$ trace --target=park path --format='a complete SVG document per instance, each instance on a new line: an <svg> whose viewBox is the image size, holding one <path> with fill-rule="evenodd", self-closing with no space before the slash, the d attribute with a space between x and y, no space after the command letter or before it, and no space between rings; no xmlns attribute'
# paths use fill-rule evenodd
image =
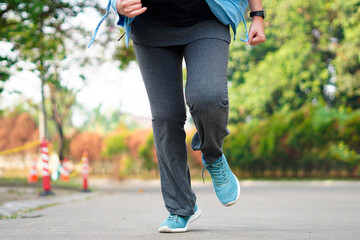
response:
<svg viewBox="0 0 360 240"><path fill-rule="evenodd" d="M198 197L198 205L202 210L203 214L197 221L191 224L187 233L177 234L161 234L157 232L157 226L168 216L163 204L158 181L143 182L139 181L132 181L121 184L113 184L102 190L94 196L81 200L68 202L41 210L27 213L15 219L6 219L0 220L0 239L171 239L282 239L286 240L297 239L332 239L351 240L360 239L360 182L334 181L306 182L279 182L243 181L241 194L239 202L233 206L227 208L222 206L215 197L210 183L203 184L198 182L194 182L194 190Z"/></svg>

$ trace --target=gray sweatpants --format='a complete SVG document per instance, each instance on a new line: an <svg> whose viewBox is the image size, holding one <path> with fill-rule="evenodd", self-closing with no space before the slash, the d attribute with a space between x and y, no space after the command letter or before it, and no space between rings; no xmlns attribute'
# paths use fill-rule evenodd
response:
<svg viewBox="0 0 360 240"><path fill-rule="evenodd" d="M187 77L185 88L185 98L197 130L192 140L192 149L201 150L206 162L210 164L222 156L222 147L224 138L230 133L227 128L228 118L228 104L227 73L229 49L229 44L224 40L208 38L194 41L185 45L160 47L144 46L134 42L134 48L150 103L155 144L159 165L161 181L161 188L166 208L170 213L188 217L193 214L196 197L191 187L189 168L187 164L187 152L184 127L186 119L186 112L183 89L182 63L183 57L186 63Z"/></svg>

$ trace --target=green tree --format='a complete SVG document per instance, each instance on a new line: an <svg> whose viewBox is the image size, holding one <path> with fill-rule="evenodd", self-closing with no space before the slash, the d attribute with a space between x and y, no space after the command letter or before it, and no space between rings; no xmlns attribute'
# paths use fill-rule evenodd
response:
<svg viewBox="0 0 360 240"><path fill-rule="evenodd" d="M334 64L336 71L333 77L336 81L337 91L335 97L338 99L337 106L348 106L354 109L360 108L360 41L359 37L360 31L360 0L355 0L343 1L337 0L332 7L332 10L337 12L337 16L334 20L332 26L337 34L336 38L332 39L331 47L335 49L336 53L336 56L332 62Z"/></svg>
<svg viewBox="0 0 360 240"><path fill-rule="evenodd" d="M328 104L332 106L342 105L357 108L360 97L359 90L359 55L360 49L359 40L355 36L359 31L359 0L354 0L345 2L337 0L304 1L296 0L287 1L273 0L265 0L264 5L268 12L268 17L265 22L266 28L267 42L258 46L246 46L237 41L232 44L230 53L229 78L232 82L231 89L231 110L230 117L232 122L244 121L248 118L265 118L276 112L286 112L299 108L307 103L320 104ZM336 88L335 99L332 92L326 91L332 86Z"/></svg>
<svg viewBox="0 0 360 240"><path fill-rule="evenodd" d="M99 8L97 4L90 1L71 1L71 2L60 0L37 0L28 2L16 0L12 0L1 4L0 26L2 30L1 33L1 40L6 41L12 44L12 51L16 53L16 58L4 56L5 67L1 68L2 81L6 81L11 73L9 67L19 62L27 62L32 63L32 71L38 76L41 82L41 90L42 100L41 107L44 118L44 135L47 136L47 129L46 119L48 118L46 108L44 92L45 85L49 84L50 88L51 96L50 108L52 109L52 118L56 124L60 140L59 149L58 149L61 160L63 156L64 135L63 130L65 119L68 115L69 109L74 102L73 97L69 97L69 92L75 93L63 84L60 73L63 69L62 61L69 55L69 40L71 47L76 48L85 46L82 42L74 38L75 33L86 33L81 27L70 24L69 20L80 13L87 7L94 7ZM87 58L77 59L80 67L88 62ZM78 79L84 79L84 76L80 75ZM64 101L64 95L67 95L66 99L70 101Z"/></svg>

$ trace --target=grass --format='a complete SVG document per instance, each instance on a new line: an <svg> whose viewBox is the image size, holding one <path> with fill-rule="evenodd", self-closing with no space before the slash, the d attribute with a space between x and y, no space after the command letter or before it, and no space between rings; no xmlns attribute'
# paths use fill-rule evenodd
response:
<svg viewBox="0 0 360 240"><path fill-rule="evenodd" d="M42 190L42 178L39 179L38 182L31 184L27 182L27 178L15 177L0 177L0 187L4 187L9 188L7 191L8 194L14 194L14 200L16 200L18 195L20 198L23 193L16 190L22 188L34 188L36 189L35 193L32 193L29 199L39 198L38 195ZM59 193L59 196L63 196L69 194L73 194L75 190L77 192L82 189L82 185L80 179L71 179L70 181L66 182L60 180L55 182L53 180L51 183L52 190L56 193ZM61 203L51 203L34 208L25 210L15 213L10 216L3 216L2 217L0 213L0 219L15 219L22 216L21 214L40 210L60 204ZM22 201L28 199L27 196L21 198ZM97 189L91 188L89 190L93 191ZM1 202L0 200L0 205L2 205Z"/></svg>
<svg viewBox="0 0 360 240"><path fill-rule="evenodd" d="M27 182L27 178L7 177L0 177L0 187L35 187L42 188L42 178L39 178L38 182L36 183L31 183L31 184ZM74 190L78 190L82 188L81 180L77 179L71 179L70 181L66 182L58 180L59 181L52 181L51 184L52 187L58 189ZM92 191L96 189L91 188Z"/></svg>
<svg viewBox="0 0 360 240"><path fill-rule="evenodd" d="M52 204L47 204L39 206L35 208L29 209L22 211L16 213L10 216L1 216L0 219L15 219L22 215L20 214L30 213L36 211L42 210L46 208L59 205L59 203L50 203Z"/></svg>
<svg viewBox="0 0 360 240"><path fill-rule="evenodd" d="M27 180L26 178L21 178L5 177L0 177L0 186L21 186L28 185Z"/></svg>

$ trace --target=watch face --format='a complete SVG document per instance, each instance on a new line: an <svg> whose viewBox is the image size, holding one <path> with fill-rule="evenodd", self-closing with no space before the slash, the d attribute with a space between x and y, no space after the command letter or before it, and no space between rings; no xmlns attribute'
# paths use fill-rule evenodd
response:
<svg viewBox="0 0 360 240"><path fill-rule="evenodd" d="M266 12L267 11L263 10L263 17L265 20L266 16Z"/></svg>

